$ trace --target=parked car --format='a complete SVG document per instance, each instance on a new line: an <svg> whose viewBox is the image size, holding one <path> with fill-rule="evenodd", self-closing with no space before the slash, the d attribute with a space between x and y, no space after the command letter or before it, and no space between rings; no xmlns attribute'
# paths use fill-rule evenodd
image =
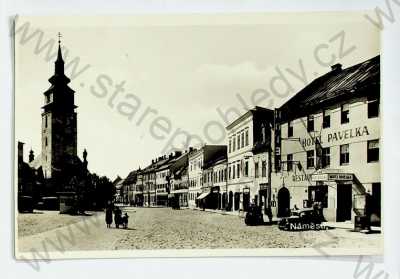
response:
<svg viewBox="0 0 400 279"><path fill-rule="evenodd" d="M323 219L317 213L314 209L303 209L301 210L295 210L291 212L291 216L282 218L278 223L279 229L283 230L292 231L317 230L326 229L321 224Z"/></svg>
<svg viewBox="0 0 400 279"><path fill-rule="evenodd" d="M262 211L260 206L252 205L250 205L247 212L245 216L245 224L248 225L259 225L264 224Z"/></svg>
<svg viewBox="0 0 400 279"><path fill-rule="evenodd" d="M22 196L18 195L18 211L21 213L32 213L33 211L33 198L30 196Z"/></svg>

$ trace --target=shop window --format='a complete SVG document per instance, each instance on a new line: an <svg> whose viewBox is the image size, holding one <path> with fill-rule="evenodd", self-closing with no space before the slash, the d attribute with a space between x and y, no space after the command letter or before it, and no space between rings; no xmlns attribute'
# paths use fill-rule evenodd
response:
<svg viewBox="0 0 400 279"><path fill-rule="evenodd" d="M369 140L367 144L367 161L368 163L373 162L378 162L379 160L379 140Z"/></svg>
<svg viewBox="0 0 400 279"><path fill-rule="evenodd" d="M322 151L322 168L326 168L330 167L330 149L328 146L327 148L323 148Z"/></svg>
<svg viewBox="0 0 400 279"><path fill-rule="evenodd" d="M293 154L288 154L287 157L287 171L290 172L288 171L293 171Z"/></svg>
<svg viewBox="0 0 400 279"><path fill-rule="evenodd" d="M290 121L288 123L288 137L293 137L293 123L294 122Z"/></svg>
<svg viewBox="0 0 400 279"><path fill-rule="evenodd" d="M255 170L255 178L258 178L259 176L259 163L257 162L256 161L254 166Z"/></svg>
<svg viewBox="0 0 400 279"><path fill-rule="evenodd" d="M379 102L378 98L372 98L368 100L368 118L374 118L379 116Z"/></svg>
<svg viewBox="0 0 400 279"><path fill-rule="evenodd" d="M266 177L266 172L267 174L266 168L267 170L266 161L262 161L262 177Z"/></svg>
<svg viewBox="0 0 400 279"><path fill-rule="evenodd" d="M309 198L309 205L313 206L312 205L317 202L321 203L323 208L328 208L328 186L326 185L318 185L316 186L309 186L308 192Z"/></svg>
<svg viewBox="0 0 400 279"><path fill-rule="evenodd" d="M323 128L329 128L330 126L330 111L328 110L324 110L323 113Z"/></svg>
<svg viewBox="0 0 400 279"><path fill-rule="evenodd" d="M349 104L343 104L341 107L341 124L348 123L349 123Z"/></svg>
<svg viewBox="0 0 400 279"><path fill-rule="evenodd" d="M313 115L309 115L307 118L307 131L309 132L313 132L314 130L314 117Z"/></svg>
<svg viewBox="0 0 400 279"><path fill-rule="evenodd" d="M314 150L310 150L308 151L307 152L307 168L314 168Z"/></svg>
<svg viewBox="0 0 400 279"><path fill-rule="evenodd" d="M340 165L344 165L349 164L349 145L347 144L343 145L340 145Z"/></svg>

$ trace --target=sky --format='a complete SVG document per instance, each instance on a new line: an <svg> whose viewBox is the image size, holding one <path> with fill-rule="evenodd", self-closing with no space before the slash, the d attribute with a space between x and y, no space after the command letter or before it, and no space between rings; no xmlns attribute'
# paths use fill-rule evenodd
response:
<svg viewBox="0 0 400 279"><path fill-rule="evenodd" d="M41 107L44 101L43 92L49 88L48 78L53 75L58 31L62 34L61 40L66 64L66 75L72 79L70 87L76 91L75 100L78 116L78 154L82 159L83 148L88 150L89 170L114 179L117 175L124 177L132 170L147 166L154 158L170 152L172 148L186 148L184 141L186 132L199 137L203 143L216 144L226 144L224 127L236 117L255 105L271 108L278 107L315 78L329 71L332 64L341 63L344 68L361 62L380 54L380 35L376 27L365 19L364 12L356 13L262 14L244 15L177 15L77 17L20 17L16 25L19 30L15 35L15 140L25 142L25 159L31 147L37 156L41 151ZM24 42L22 29L18 28L29 23ZM79 59L75 69L71 66ZM201 143L194 140L193 145Z"/></svg>

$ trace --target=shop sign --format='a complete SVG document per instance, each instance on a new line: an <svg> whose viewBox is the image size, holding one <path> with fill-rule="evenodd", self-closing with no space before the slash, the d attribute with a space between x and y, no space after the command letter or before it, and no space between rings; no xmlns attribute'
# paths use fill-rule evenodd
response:
<svg viewBox="0 0 400 279"><path fill-rule="evenodd" d="M349 181L353 180L353 174L343 173L324 173L322 174L313 174L311 178L312 178L312 181Z"/></svg>
<svg viewBox="0 0 400 279"><path fill-rule="evenodd" d="M311 179L312 175L310 174L303 174L301 175L293 175L292 178L293 182L297 182L308 181Z"/></svg>
<svg viewBox="0 0 400 279"><path fill-rule="evenodd" d="M322 174L313 174L312 177L312 181L327 181L328 179L328 174L324 174L326 173Z"/></svg>
<svg viewBox="0 0 400 279"><path fill-rule="evenodd" d="M314 146L315 145L317 140L322 145L329 143L340 142L350 139L366 136L370 135L367 125L362 127L357 127L349 129L332 132L324 134L324 137L318 136L310 137L302 139L300 139L301 145L304 147Z"/></svg>
<svg viewBox="0 0 400 279"><path fill-rule="evenodd" d="M339 180L343 181L344 180L353 180L353 176L352 174L340 173L332 173L334 174L330 173L332 174L328 174L328 180L335 180L335 181Z"/></svg>

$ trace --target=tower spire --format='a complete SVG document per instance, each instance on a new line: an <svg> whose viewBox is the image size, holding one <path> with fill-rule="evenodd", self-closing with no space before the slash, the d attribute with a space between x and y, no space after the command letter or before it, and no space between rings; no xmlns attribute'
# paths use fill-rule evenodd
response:
<svg viewBox="0 0 400 279"><path fill-rule="evenodd" d="M58 37L58 49L57 58L55 62L55 75L58 76L64 76L64 61L62 56L61 45L61 34L59 31L57 35Z"/></svg>

